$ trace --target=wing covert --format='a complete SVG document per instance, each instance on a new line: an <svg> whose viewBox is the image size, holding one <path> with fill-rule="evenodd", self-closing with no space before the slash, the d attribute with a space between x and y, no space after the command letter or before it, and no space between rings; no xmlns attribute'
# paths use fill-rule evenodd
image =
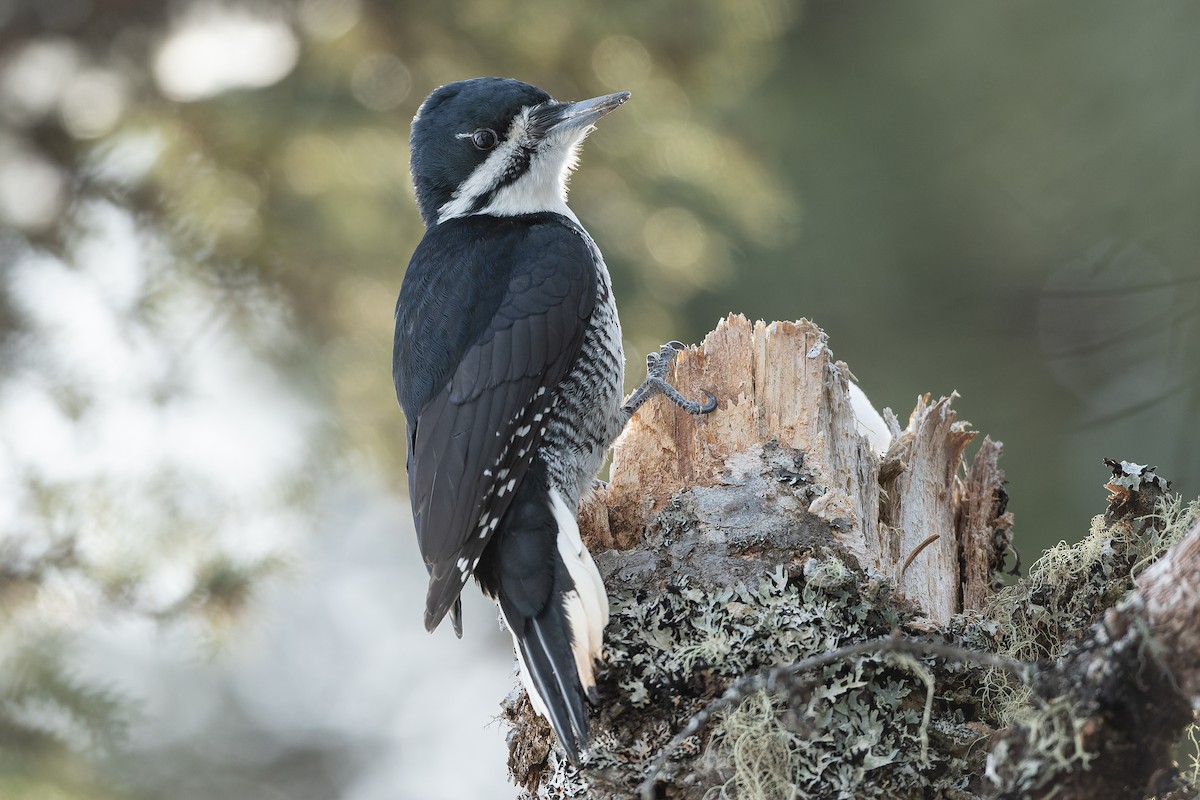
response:
<svg viewBox="0 0 1200 800"><path fill-rule="evenodd" d="M541 422L555 398L554 390L576 360L597 295L596 251L585 233L559 218L526 224L491 218L466 218L459 221L469 228L479 225L505 225L485 236L466 236L458 253L444 243L439 274L405 275L420 292L401 293L397 311L397 336L394 366L398 395L409 419L409 485L419 543L430 574L425 626L433 630L456 600L514 494L540 444ZM428 383L424 398L403 379L418 364L422 342L430 340L434 356L442 360L433 369L446 377ZM466 332L441 330L448 315L438 307L439 297L472 304ZM510 267L506 274L497 265Z"/></svg>

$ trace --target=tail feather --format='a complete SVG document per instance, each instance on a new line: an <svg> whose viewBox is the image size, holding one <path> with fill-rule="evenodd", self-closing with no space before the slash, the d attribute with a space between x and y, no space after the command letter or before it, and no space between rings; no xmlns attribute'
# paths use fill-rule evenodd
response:
<svg viewBox="0 0 1200 800"><path fill-rule="evenodd" d="M578 764L579 751L588 745L588 727L583 695L576 672L570 642L563 637L564 629L545 619L533 619L528 622L526 636L518 638L529 680L532 685L531 696L536 693L538 704L544 706L544 714L550 722L572 763Z"/></svg>
<svg viewBox="0 0 1200 800"><path fill-rule="evenodd" d="M598 570L589 552L582 541L575 516L557 491L550 490L551 507L557 529L556 541L560 559L565 566L573 588L563 594L564 605L580 683L591 701L595 702L597 692L595 684L594 661L601 656L604 630L608 622L609 614L607 594Z"/></svg>
<svg viewBox="0 0 1200 800"><path fill-rule="evenodd" d="M583 690L575 668L575 656L571 647L570 632L559 603L554 601L540 614L531 619L523 617L512 608L507 608L502 596L500 611L516 645L517 660L521 662L521 681L529 695L529 702L537 712L549 722L572 764L580 764L580 751L588 745L588 717L583 708Z"/></svg>
<svg viewBox="0 0 1200 800"><path fill-rule="evenodd" d="M525 481L517 487L513 500L486 548L475 573L483 590L497 602L512 637L521 667L521 677L535 710L549 721L572 763L578 763L580 752L588 746L588 725L584 694L595 695L593 660L599 653L607 606L600 577L579 538L574 513L546 483L544 465L536 458Z"/></svg>
<svg viewBox="0 0 1200 800"><path fill-rule="evenodd" d="M520 674L535 711L548 720L572 763L578 764L580 751L587 747L589 735L584 693L577 667L577 652L566 609L568 593L563 591L563 583L570 586L566 567L560 561L555 571L555 589L545 606L535 616L525 616L508 598L502 588L498 600L505 622L512 635L520 663Z"/></svg>
<svg viewBox="0 0 1200 800"><path fill-rule="evenodd" d="M424 624L427 631L432 633L447 615L451 616L456 635L461 638L462 631L461 608L461 594L464 580L459 569L454 564L437 566L427 565L430 580L427 591Z"/></svg>
<svg viewBox="0 0 1200 800"><path fill-rule="evenodd" d="M462 617L462 606L461 597L456 599L451 609L450 613L453 629L457 637L461 639L463 634Z"/></svg>

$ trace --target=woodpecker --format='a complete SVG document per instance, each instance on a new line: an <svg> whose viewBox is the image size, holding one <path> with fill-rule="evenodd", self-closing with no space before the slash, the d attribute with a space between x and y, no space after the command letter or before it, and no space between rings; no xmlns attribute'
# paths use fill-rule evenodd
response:
<svg viewBox="0 0 1200 800"><path fill-rule="evenodd" d="M541 89L513 79L479 78L443 85L427 97L414 118L411 135L411 174L425 233L409 261L396 306L393 373L397 396L407 421L408 482L418 542L429 576L424 623L432 632L449 613L456 634L462 636L460 593L471 576L496 603L513 639L522 679L534 708L548 720L573 764L589 739L584 700L596 701L594 666L608 619L608 598L595 562L582 542L576 520L579 500L592 488L606 451L641 402L660 393L693 414L708 413L717 405L711 392L703 404L686 400L664 380L679 343L673 342L647 357L648 379L623 403L624 360L620 326L608 272L599 249L567 204L567 183L582 142L599 119L629 99L627 91L577 102L557 102Z"/></svg>

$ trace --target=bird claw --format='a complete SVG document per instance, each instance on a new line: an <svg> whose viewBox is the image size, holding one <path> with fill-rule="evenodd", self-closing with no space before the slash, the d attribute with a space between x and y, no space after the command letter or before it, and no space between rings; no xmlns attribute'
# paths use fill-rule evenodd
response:
<svg viewBox="0 0 1200 800"><path fill-rule="evenodd" d="M715 410L717 403L715 395L706 390L702 390L707 399L703 404L683 397L666 379L667 372L680 352L687 346L675 339L663 345L657 353L651 353L646 356L647 376L645 380L623 405L623 409L631 415L650 398L657 394L661 394L684 411L693 415L707 414Z"/></svg>
<svg viewBox="0 0 1200 800"><path fill-rule="evenodd" d="M686 345L676 340L672 340L661 346L658 352L647 354L646 359L647 372L649 376L665 379L666 372L674 361L678 353L686 349Z"/></svg>

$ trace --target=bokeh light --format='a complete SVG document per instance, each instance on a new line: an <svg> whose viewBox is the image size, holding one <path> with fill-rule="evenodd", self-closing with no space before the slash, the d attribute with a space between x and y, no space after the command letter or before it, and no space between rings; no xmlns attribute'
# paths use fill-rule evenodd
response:
<svg viewBox="0 0 1200 800"><path fill-rule="evenodd" d="M389 54L381 53L373 53L365 56L355 67L351 77L351 89L356 99L369 109L377 111L389 111L398 107L408 96L411 86L411 76L409 71L401 60Z"/></svg>
<svg viewBox="0 0 1200 800"><path fill-rule="evenodd" d="M155 57L154 72L159 85L166 95L178 101L195 101L233 89L269 86L286 76L294 67L298 57L298 44L292 30L283 20L239 10L235 7L193 6L194 10L166 38Z"/></svg>

